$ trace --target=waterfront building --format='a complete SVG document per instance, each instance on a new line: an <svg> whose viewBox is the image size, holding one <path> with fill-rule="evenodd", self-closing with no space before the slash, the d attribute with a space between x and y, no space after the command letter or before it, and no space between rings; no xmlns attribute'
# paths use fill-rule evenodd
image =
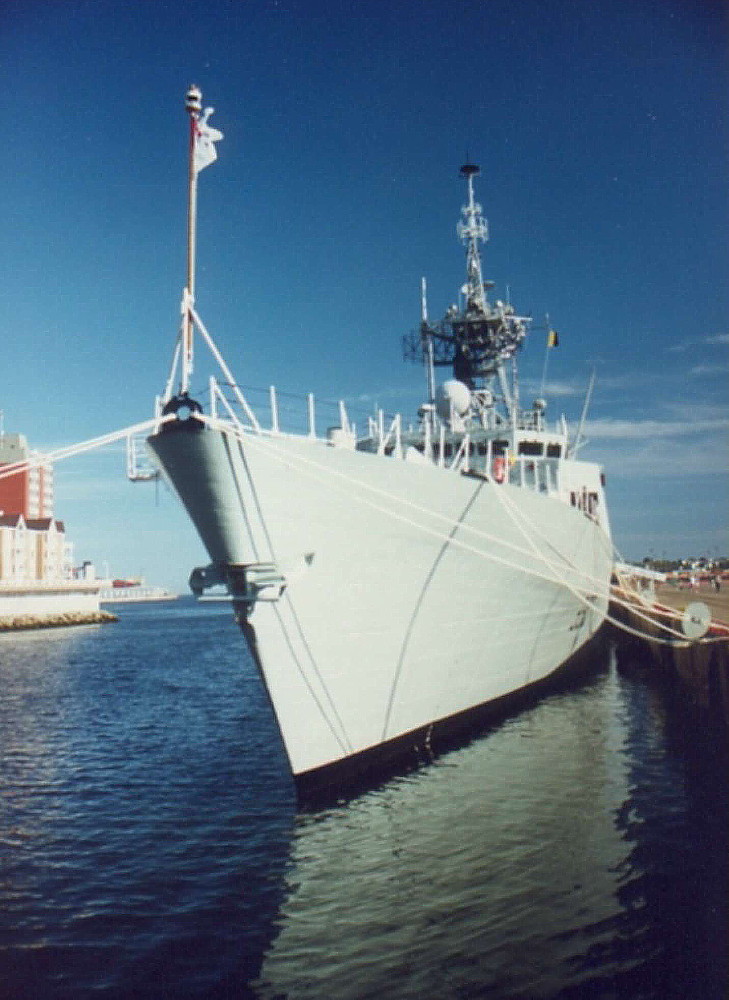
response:
<svg viewBox="0 0 729 1000"><path fill-rule="evenodd" d="M0 434L0 472L20 463L24 466L16 473L0 478L0 583L55 583L72 578L73 551L71 543L66 541L64 522L54 518L54 482L52 465L41 453L31 450L23 434Z"/></svg>
<svg viewBox="0 0 729 1000"><path fill-rule="evenodd" d="M0 480L0 510L5 514L22 514L24 518L52 518L54 513L54 484L52 464L43 457L40 453L29 448L25 436L21 434L0 434L0 471L4 468L19 463L28 463L26 468L13 475Z"/></svg>
<svg viewBox="0 0 729 1000"><path fill-rule="evenodd" d="M26 582L51 583L70 579L72 575L72 543L66 541L64 523L51 518L25 518L22 513L0 514L0 582L22 583Z"/></svg>

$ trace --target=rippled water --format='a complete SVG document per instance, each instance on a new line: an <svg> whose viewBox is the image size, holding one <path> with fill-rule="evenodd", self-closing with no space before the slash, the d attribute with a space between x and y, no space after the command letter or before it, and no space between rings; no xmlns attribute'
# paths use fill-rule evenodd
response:
<svg viewBox="0 0 729 1000"><path fill-rule="evenodd" d="M0 636L0 994L14 1000L76 998L369 998L725 997L727 823L725 778L694 758L666 720L659 698L642 680L628 679L606 658L582 681L505 720L469 745L332 809L297 814L292 788L264 692L225 606L180 604L125 608L117 625Z"/></svg>

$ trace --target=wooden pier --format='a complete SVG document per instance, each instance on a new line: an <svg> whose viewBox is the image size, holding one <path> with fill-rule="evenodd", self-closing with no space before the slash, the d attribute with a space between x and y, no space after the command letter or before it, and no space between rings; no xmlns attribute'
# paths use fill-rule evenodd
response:
<svg viewBox="0 0 729 1000"><path fill-rule="evenodd" d="M724 581L722 589L717 592L713 586L702 585L695 589L679 589L676 585L660 584L656 589L656 599L658 603L678 611L683 612L688 604L698 600L705 603L711 612L714 620L729 625L729 581Z"/></svg>
<svg viewBox="0 0 729 1000"><path fill-rule="evenodd" d="M729 749L729 586L724 585L718 592L712 584L685 590L663 582L656 587L654 606L645 605L637 595L617 586L613 588L610 616L641 635L614 627L620 665L637 664L646 669L661 682L676 712L710 739L718 741ZM705 635L697 639L670 637L659 623L668 624L674 631L682 633L682 619L687 607L699 601L709 609L712 621Z"/></svg>

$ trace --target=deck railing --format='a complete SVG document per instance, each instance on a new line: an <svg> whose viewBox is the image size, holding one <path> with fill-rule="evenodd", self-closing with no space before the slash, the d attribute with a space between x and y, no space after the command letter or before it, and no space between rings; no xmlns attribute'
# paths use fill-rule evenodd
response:
<svg viewBox="0 0 729 1000"><path fill-rule="evenodd" d="M228 386L211 379L211 415L234 419L246 429L265 434L289 434L326 440L331 429L340 429L349 435L356 435L356 426L350 419L347 406L343 400L334 401L316 398L313 393L302 395L280 391L272 386L265 388ZM245 401L245 406L241 405L241 395Z"/></svg>
<svg viewBox="0 0 729 1000"><path fill-rule="evenodd" d="M239 427L255 434L297 436L353 448L358 440L356 426L350 419L345 402L318 399L311 393L304 395L278 391L273 385L266 388L246 387L220 382L212 376L209 381L209 411L211 416L230 421ZM500 448L496 451L492 438L476 441L467 432L456 442L447 438L445 422L437 421L435 428L426 420L415 447L436 465L454 472L482 474L495 483L508 483L551 496L559 494L558 460L541 456L510 456ZM374 416L365 414L367 447L379 453L404 459L413 439L413 427L404 428L399 414L386 414L380 408ZM131 435L127 443L127 476L134 481L154 480L160 475L149 459L143 435ZM158 400L157 415L161 419L162 401Z"/></svg>

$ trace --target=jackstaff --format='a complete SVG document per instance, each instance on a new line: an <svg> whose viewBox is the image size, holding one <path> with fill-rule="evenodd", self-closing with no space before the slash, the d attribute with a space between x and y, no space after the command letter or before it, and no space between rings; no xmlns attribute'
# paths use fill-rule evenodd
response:
<svg viewBox="0 0 729 1000"><path fill-rule="evenodd" d="M193 320L190 308L194 306L197 196L197 177L200 171L218 159L214 143L223 138L223 133L208 124L208 120L215 110L210 107L202 109L202 93L196 85L191 85L186 94L186 109L190 119L189 138L188 179L187 279L182 304L183 321L182 328L182 357L180 393L187 394L189 387L189 381L193 366Z"/></svg>

